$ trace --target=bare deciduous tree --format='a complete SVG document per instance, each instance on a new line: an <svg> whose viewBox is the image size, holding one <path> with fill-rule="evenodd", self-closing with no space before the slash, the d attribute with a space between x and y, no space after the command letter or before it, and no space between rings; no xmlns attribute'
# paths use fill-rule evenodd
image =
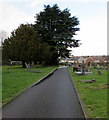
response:
<svg viewBox="0 0 109 120"><path fill-rule="evenodd" d="M2 44L5 38L6 40L7 36L8 36L6 31L2 30L0 32L0 41Z"/></svg>

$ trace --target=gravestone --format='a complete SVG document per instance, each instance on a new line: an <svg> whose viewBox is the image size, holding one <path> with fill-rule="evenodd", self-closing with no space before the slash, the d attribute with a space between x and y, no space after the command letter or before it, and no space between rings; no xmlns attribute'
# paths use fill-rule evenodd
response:
<svg viewBox="0 0 109 120"><path fill-rule="evenodd" d="M101 71L98 71L98 75L102 75Z"/></svg>
<svg viewBox="0 0 109 120"><path fill-rule="evenodd" d="M80 82L89 83L96 82L96 79L93 79L89 80L77 80Z"/></svg>

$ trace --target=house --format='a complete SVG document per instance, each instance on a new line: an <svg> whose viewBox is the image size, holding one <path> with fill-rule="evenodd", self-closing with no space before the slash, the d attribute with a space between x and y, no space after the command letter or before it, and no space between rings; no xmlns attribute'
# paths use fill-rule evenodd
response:
<svg viewBox="0 0 109 120"><path fill-rule="evenodd" d="M104 57L102 56L94 56L93 59L94 59L94 63L97 64L101 64L102 65L105 61Z"/></svg>
<svg viewBox="0 0 109 120"><path fill-rule="evenodd" d="M71 56L70 58L66 58L60 59L60 63L64 63L68 64L66 63L71 64L77 66L80 64L84 63L86 66L92 66L93 64L97 64L101 65L105 64L105 66L108 62L109 64L109 56L104 56L106 55L102 56Z"/></svg>
<svg viewBox="0 0 109 120"><path fill-rule="evenodd" d="M90 66L94 63L94 59L91 57L87 57L89 58L86 58L85 62L86 66Z"/></svg>
<svg viewBox="0 0 109 120"><path fill-rule="evenodd" d="M81 64L85 63L85 59L81 56L78 60L78 63Z"/></svg>

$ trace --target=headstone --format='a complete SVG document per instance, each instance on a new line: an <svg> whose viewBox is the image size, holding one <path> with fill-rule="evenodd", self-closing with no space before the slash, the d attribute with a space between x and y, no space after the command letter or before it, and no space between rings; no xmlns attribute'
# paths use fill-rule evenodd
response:
<svg viewBox="0 0 109 120"><path fill-rule="evenodd" d="M77 80L80 82L89 83L96 82L96 79L91 79L93 80Z"/></svg>
<svg viewBox="0 0 109 120"><path fill-rule="evenodd" d="M98 71L98 75L101 75L101 71Z"/></svg>
<svg viewBox="0 0 109 120"><path fill-rule="evenodd" d="M73 72L78 71L78 68L77 67L73 67Z"/></svg>

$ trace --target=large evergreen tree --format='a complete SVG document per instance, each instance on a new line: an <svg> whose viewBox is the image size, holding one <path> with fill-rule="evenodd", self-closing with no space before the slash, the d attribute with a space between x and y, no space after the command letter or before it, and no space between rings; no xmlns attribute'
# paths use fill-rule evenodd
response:
<svg viewBox="0 0 109 120"><path fill-rule="evenodd" d="M35 27L39 35L40 35L41 41L47 43L54 48L55 52L55 55L57 51L58 56L64 57L69 55L69 51L68 48L71 47L78 47L78 41L72 39L76 33L76 32L80 29L76 27L79 23L78 19L75 16L71 17L71 14L70 14L68 9L64 9L62 12L56 4L52 6L54 7L50 7L50 5L44 6L44 11L41 12L35 16L36 19L35 24L36 22Z"/></svg>
<svg viewBox="0 0 109 120"><path fill-rule="evenodd" d="M17 29L12 32L10 38L6 39L2 45L3 53L3 59L8 59L22 61L22 62L23 67L27 67L25 65L26 62L27 64L37 59L37 55L40 47L40 40L38 36L35 32L33 27L31 25L27 24L21 24Z"/></svg>
<svg viewBox="0 0 109 120"><path fill-rule="evenodd" d="M22 61L23 65L23 67L25 67L25 63L31 63L33 60L36 64L38 62L44 65L57 65L58 63L58 57L68 57L70 52L71 51L67 49L70 47L78 47L78 41L74 39L72 39L76 33L76 32L80 29L76 27L79 23L78 19L75 16L71 17L71 14L70 14L68 9L63 10L63 11L59 9L60 8L56 5L53 5L53 7L51 7L48 5L46 6L44 6L44 11L41 12L35 16L36 18L35 24L34 25L26 24L21 24L17 29L12 32L10 38L5 39L5 40L2 45L3 56L3 60L4 59L10 60L9 59L13 60L17 60Z"/></svg>

